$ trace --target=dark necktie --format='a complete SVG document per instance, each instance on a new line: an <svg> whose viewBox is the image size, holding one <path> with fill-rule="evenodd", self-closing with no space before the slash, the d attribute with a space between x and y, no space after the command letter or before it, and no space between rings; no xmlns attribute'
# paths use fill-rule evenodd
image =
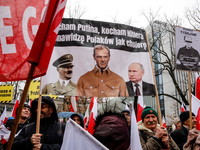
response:
<svg viewBox="0 0 200 150"><path fill-rule="evenodd" d="M140 96L141 94L138 86L140 85L137 83L134 85L136 88L135 92L136 96Z"/></svg>

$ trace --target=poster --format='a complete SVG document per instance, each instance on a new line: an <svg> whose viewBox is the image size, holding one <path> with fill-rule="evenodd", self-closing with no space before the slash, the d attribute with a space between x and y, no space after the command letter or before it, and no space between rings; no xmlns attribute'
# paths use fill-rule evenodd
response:
<svg viewBox="0 0 200 150"><path fill-rule="evenodd" d="M145 30L121 24L112 23L88 20L72 19L67 19L63 18L49 65L46 75L42 79L41 87L42 91L42 94L63 95L68 96L78 96L101 97L115 97L134 96L136 88L133 83L136 79L135 75L130 75L138 70L128 69L132 63L137 63L137 68L139 65L140 71L138 74L138 82L141 95L155 95L155 89L153 80L153 76ZM96 50L94 54L94 47L102 44L105 51Z"/></svg>
<svg viewBox="0 0 200 150"><path fill-rule="evenodd" d="M200 40L200 32L190 29L180 27L176 27L176 69L180 70L191 71L200 71L200 65L199 63L200 59L199 54L200 50L199 46Z"/></svg>

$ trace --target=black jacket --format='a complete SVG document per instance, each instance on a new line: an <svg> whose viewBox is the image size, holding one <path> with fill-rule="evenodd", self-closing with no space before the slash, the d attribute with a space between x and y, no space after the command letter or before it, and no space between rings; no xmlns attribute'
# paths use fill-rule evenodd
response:
<svg viewBox="0 0 200 150"><path fill-rule="evenodd" d="M62 143L65 126L65 124L58 122L58 118L56 109L54 101L48 96L42 96L42 103L49 104L52 108L53 106L53 112L51 115L51 117L47 117L40 120L40 133L44 135L41 136L41 141L40 141L42 145L40 149L41 150L60 150ZM32 150L33 146L31 142L31 136L36 133L36 123L34 122L36 118L36 114L37 104L38 103L37 99L32 102L31 112L32 110L32 116L31 116L33 123L31 123L23 127L21 132L19 134L14 140L12 147L12 150Z"/></svg>
<svg viewBox="0 0 200 150"><path fill-rule="evenodd" d="M66 125L59 122L54 121L50 121L49 118L43 118L46 120L41 120L40 133L43 134L41 138L41 142L42 146L41 145L41 150L60 150L62 143L65 126ZM12 147L12 150L30 150L34 147L33 146L31 142L31 138L32 134L35 134L36 128L36 123L32 123L23 127L22 131L19 134L14 140Z"/></svg>
<svg viewBox="0 0 200 150"><path fill-rule="evenodd" d="M183 126L181 126L181 128L174 131L170 134L173 139L180 149L181 150L183 150L183 145L186 143L188 134L189 133L188 129L187 129Z"/></svg>
<svg viewBox="0 0 200 150"><path fill-rule="evenodd" d="M144 97L145 96L155 95L155 86L152 84L142 81L143 93ZM129 96L135 96L135 94L133 90L133 86L131 81L127 81L129 82L126 82L126 85L128 90Z"/></svg>

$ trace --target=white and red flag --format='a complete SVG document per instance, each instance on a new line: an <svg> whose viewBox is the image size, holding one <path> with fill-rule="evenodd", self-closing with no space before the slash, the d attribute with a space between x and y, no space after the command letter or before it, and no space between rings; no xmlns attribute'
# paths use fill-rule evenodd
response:
<svg viewBox="0 0 200 150"><path fill-rule="evenodd" d="M19 93L16 101L15 100L15 105L13 107L11 114L11 116L15 118L16 114L17 107L19 106L20 95Z"/></svg>
<svg viewBox="0 0 200 150"><path fill-rule="evenodd" d="M68 121L67 121L64 135L63 140L64 142L62 143L61 150L108 150L108 148L107 148L100 142L89 133L80 126L70 118L69 119Z"/></svg>
<svg viewBox="0 0 200 150"><path fill-rule="evenodd" d="M163 115L162 120L163 125L162 125L165 129L166 127L165 117Z"/></svg>
<svg viewBox="0 0 200 150"><path fill-rule="evenodd" d="M132 150L142 150L142 147L141 146L139 134L136 120L135 113L133 106L133 104L131 101L129 105L130 106L130 110L131 122L131 130L129 131L131 131L130 148Z"/></svg>
<svg viewBox="0 0 200 150"><path fill-rule="evenodd" d="M88 123L89 119L89 104L85 113L84 120L84 129L86 129L86 124Z"/></svg>
<svg viewBox="0 0 200 150"><path fill-rule="evenodd" d="M76 112L77 110L77 104L76 106L77 97L75 96L71 96L71 103L70 108L70 112Z"/></svg>
<svg viewBox="0 0 200 150"><path fill-rule="evenodd" d="M185 111L185 108L183 103L182 102L181 108L181 112Z"/></svg>
<svg viewBox="0 0 200 150"><path fill-rule="evenodd" d="M42 1L34 0L20 0L16 1L10 0L5 1L1 0L0 13L0 60L1 64L0 71L0 81L10 81L23 80L27 79L27 76L30 69L30 65L27 61L38 64L35 69L33 76L35 78L46 74L47 69L48 65L55 42L59 27L65 7L67 0L49 0L48 6L47 4L48 0L40 0Z"/></svg>
<svg viewBox="0 0 200 150"><path fill-rule="evenodd" d="M200 102L198 98L196 98L192 93L192 103L191 101L192 105L191 108L192 106L192 112L195 114L197 122L196 123L196 129L200 130Z"/></svg>
<svg viewBox="0 0 200 150"><path fill-rule="evenodd" d="M137 121L138 123L141 119L141 115L144 107L143 106L143 96L138 96L138 100L137 113Z"/></svg>
<svg viewBox="0 0 200 150"><path fill-rule="evenodd" d="M0 118L0 125L4 125L2 124L6 123L7 119L6 114L6 104L3 112Z"/></svg>
<svg viewBox="0 0 200 150"><path fill-rule="evenodd" d="M200 101L200 79L198 73L195 73L196 81L196 82L195 86L196 84L195 89L195 95Z"/></svg>
<svg viewBox="0 0 200 150"><path fill-rule="evenodd" d="M97 97L92 97L91 104L89 105L93 107L92 108L90 116L88 128L88 132L92 134L93 136L94 130L95 122L97 115Z"/></svg>

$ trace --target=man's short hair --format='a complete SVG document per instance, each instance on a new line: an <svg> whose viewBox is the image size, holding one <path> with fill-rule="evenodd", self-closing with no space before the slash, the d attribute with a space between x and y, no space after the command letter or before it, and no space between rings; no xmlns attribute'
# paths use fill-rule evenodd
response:
<svg viewBox="0 0 200 150"><path fill-rule="evenodd" d="M135 62L133 64L132 62L129 66L130 68L130 65L134 64L138 64L139 65L142 72L144 72L144 67L141 63Z"/></svg>
<svg viewBox="0 0 200 150"><path fill-rule="evenodd" d="M93 54L95 57L95 50L100 50L104 49L104 48L108 50L109 57L110 55L110 50L107 46L101 45L96 45L94 48Z"/></svg>

